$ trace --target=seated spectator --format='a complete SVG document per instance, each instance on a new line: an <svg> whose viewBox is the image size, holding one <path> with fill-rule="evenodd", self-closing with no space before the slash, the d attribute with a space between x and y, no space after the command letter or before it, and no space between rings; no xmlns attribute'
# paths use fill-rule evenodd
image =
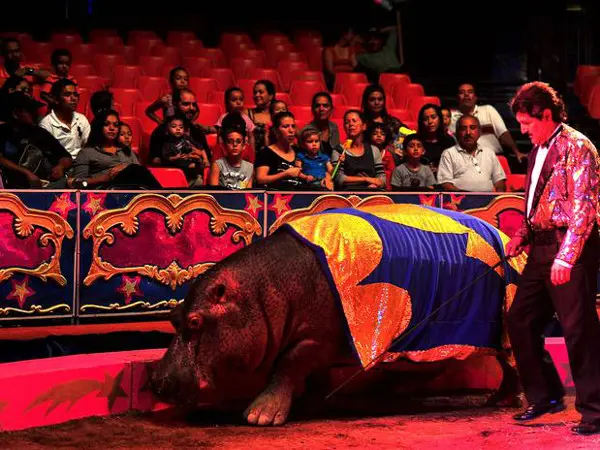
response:
<svg viewBox="0 0 600 450"><path fill-rule="evenodd" d="M10 115L10 111L7 110L8 100L8 96L14 92L22 92L30 97L32 93L31 85L26 78L14 75L6 80L0 89L0 123L5 122Z"/></svg>
<svg viewBox="0 0 600 450"><path fill-rule="evenodd" d="M335 74L339 72L353 72L357 65L356 53L354 47L357 36L350 28L334 45L323 48L323 70L328 89L333 90L335 79Z"/></svg>
<svg viewBox="0 0 600 450"><path fill-rule="evenodd" d="M136 187L151 189L160 189L161 186L148 169L140 165L136 154L128 147L124 147L119 141L119 135L120 119L117 111L109 110L100 113L96 119L92 127L87 147L83 148L79 153L73 164L73 176L77 180L81 180L94 189L107 189L119 186L131 188Z"/></svg>
<svg viewBox="0 0 600 450"><path fill-rule="evenodd" d="M271 189L288 190L293 190L297 188L302 184L302 180L300 179L301 169L295 166L296 156L296 152L294 148L294 144L296 140L296 130L295 119L292 113L288 112L281 112L273 117L273 127L276 131L277 140L272 144L263 148L257 152L256 163L256 183Z"/></svg>
<svg viewBox="0 0 600 450"><path fill-rule="evenodd" d="M424 144L418 134L411 134L404 141L405 149L404 153L405 157L405 162L397 167L393 172L391 179L391 184L393 188L399 189L408 188L412 189L427 188L432 188L436 183L432 170L426 165L421 163L425 150Z"/></svg>
<svg viewBox="0 0 600 450"><path fill-rule="evenodd" d="M313 119L302 131L311 128L317 129L320 133L321 145L320 151L326 155L331 156L333 149L340 144L340 137L338 125L334 122L330 120L334 107L332 97L328 92L323 91L315 93L312 99L312 109Z"/></svg>
<svg viewBox="0 0 600 450"><path fill-rule="evenodd" d="M199 108L197 103L195 94L189 89L183 89L175 93L173 98L175 111L183 116L189 131L190 138L195 147L205 151L210 161L211 154L202 125L196 123L199 113ZM163 145L167 137L167 133L166 124L161 124L151 134L149 156L151 164L158 166L161 164L161 157Z"/></svg>
<svg viewBox="0 0 600 450"><path fill-rule="evenodd" d="M219 129L220 131L226 128L230 130L235 129L243 130L246 137L241 156L244 161L254 164L256 152L253 145L251 145L250 140L254 138L249 132L247 127L248 123L246 120L247 116L244 115L237 111L233 111L230 113L226 114L221 123ZM212 160L213 162L225 157L227 153L222 140L222 136L220 136L219 141L213 149L212 152ZM254 125L251 121L250 123L253 130Z"/></svg>
<svg viewBox="0 0 600 450"><path fill-rule="evenodd" d="M54 84L48 97L51 102L51 112L40 121L40 126L52 134L71 155L74 159L78 154L82 147L84 147L89 137L90 131L90 125L86 117L76 111L79 101L79 94L76 86L73 81L63 77Z"/></svg>
<svg viewBox="0 0 600 450"><path fill-rule="evenodd" d="M381 152L383 166L386 173L390 173L401 163L402 157L395 152L395 148L392 142L392 134L388 127L381 123L374 122L368 127L365 138L368 143L376 146Z"/></svg>
<svg viewBox="0 0 600 450"><path fill-rule="evenodd" d="M248 135L248 142L254 146L254 138L253 134L255 127L255 125L247 114L247 110L244 106L244 92L238 87L230 87L225 91L224 96L225 108L226 112L220 116L215 125L213 130L207 130L212 133L219 133L219 131L222 126L222 121L231 113L237 112L244 121L246 125L246 131Z"/></svg>
<svg viewBox="0 0 600 450"><path fill-rule="evenodd" d="M176 114L166 118L165 123L166 127L167 137L163 144L161 156L161 162L163 167L173 167L181 169L185 174L190 187L199 187L204 184L202 175L205 167L208 167L209 162L205 151L196 147L189 136L189 125L185 119L181 114Z"/></svg>
<svg viewBox="0 0 600 450"><path fill-rule="evenodd" d="M328 156L320 151L321 145L320 133L315 129L308 128L303 130L300 136L300 144L301 148L296 157L296 166L303 169L299 176L310 188L317 189L325 188L329 190L333 190L333 183L331 177L333 171L333 167Z"/></svg>
<svg viewBox="0 0 600 450"><path fill-rule="evenodd" d="M119 142L123 148L124 147L132 148L132 144L133 138L132 129L127 123L121 122L119 129Z"/></svg>
<svg viewBox="0 0 600 450"><path fill-rule="evenodd" d="M442 121L442 112L438 105L431 104L426 104L420 109L418 117L418 133L421 138L425 148L425 157L428 161L434 173L437 171L442 152L455 144L455 140L444 131L444 127Z"/></svg>
<svg viewBox="0 0 600 450"><path fill-rule="evenodd" d="M506 176L496 155L492 149L484 146L480 143L481 127L478 119L470 115L463 115L458 119L456 134L459 143L445 150L442 155L437 174L438 183L446 190L455 191L459 190L479 192L506 191Z"/></svg>
<svg viewBox="0 0 600 450"><path fill-rule="evenodd" d="M176 113L176 109L174 103L174 97L181 91L188 88L189 82L189 73L184 67L176 67L169 72L169 82L171 89L171 93L161 97L147 107L145 112L147 116L158 124L162 124L166 118ZM156 111L162 108L163 115L163 119L156 115Z"/></svg>
<svg viewBox="0 0 600 450"><path fill-rule="evenodd" d="M272 118L278 113L283 112L287 112L288 110L287 104L283 101L274 99L271 103L269 107L269 112ZM269 125L267 125L268 141L269 144L276 142L277 138L275 129Z"/></svg>
<svg viewBox="0 0 600 450"><path fill-rule="evenodd" d="M334 167L339 166L334 178L335 183L341 188L358 190L371 189L383 189L386 183L386 176L384 171L380 152L378 148L365 142L364 134L366 126L362 112L357 110L348 110L344 116L344 127L350 146L346 143L343 148L334 149L332 157L332 163Z"/></svg>
<svg viewBox="0 0 600 450"><path fill-rule="evenodd" d="M276 92L275 85L269 80L258 80L254 85L253 96L255 107L248 109L248 115L255 125L254 136L256 149L262 148L268 144L268 129L272 123L272 117L269 110L271 103L276 98Z"/></svg>
<svg viewBox="0 0 600 450"><path fill-rule="evenodd" d="M6 123L0 125L0 164L4 178L4 186L10 189L37 188L44 187L58 189L68 188L72 185L65 175L73 164L72 157L56 139L49 133L36 125L38 109L44 105L22 92L13 92L7 96L5 109L9 112Z"/></svg>
<svg viewBox="0 0 600 450"><path fill-rule="evenodd" d="M246 140L246 129L243 123L239 126L224 126L221 130L221 136L225 149L226 156L220 158L211 164L210 179L209 185L213 186L220 186L229 189L235 190L252 188L254 167L252 163L242 159L242 154Z"/></svg>
<svg viewBox="0 0 600 450"><path fill-rule="evenodd" d="M380 29L370 29L365 38L365 52L356 56L357 64L356 71L365 72L371 83L376 83L381 73L388 72L400 72L402 64L398 57L398 35L396 26L392 26Z"/></svg>
<svg viewBox="0 0 600 450"><path fill-rule="evenodd" d="M8 78L14 75L24 77L32 77L28 80L30 83L37 82L41 82L49 75L48 71L40 69L35 64L23 64L19 40L12 38L5 38L0 45L0 54L4 62L4 66L0 66L0 78Z"/></svg>
<svg viewBox="0 0 600 450"><path fill-rule="evenodd" d="M374 122L385 124L390 129L394 141L400 132L400 127L405 127L404 123L394 116L389 114L386 107L386 95L383 87L376 85L371 85L366 87L363 93L361 106L366 122L365 122L367 126Z"/></svg>
<svg viewBox="0 0 600 450"><path fill-rule="evenodd" d="M450 129L450 125L452 120L452 113L450 108L448 107L442 106L441 109L441 114L442 112L444 131L453 138L454 134Z"/></svg>
<svg viewBox="0 0 600 450"><path fill-rule="evenodd" d="M69 72L72 62L72 57L70 51L66 49L55 49L51 56L51 64L54 71L48 74L41 87L41 91L40 95L42 99L48 103L52 103L51 91L53 84L62 79L67 79L71 81L77 86L78 82Z"/></svg>
<svg viewBox="0 0 600 450"><path fill-rule="evenodd" d="M508 147L515 155L519 162L527 158L527 155L519 151L515 143L502 118L496 109L491 105L477 105L478 98L475 91L473 84L467 83L462 83L458 89L458 110L452 111L452 118L450 126L450 130L456 134L456 124L459 118L464 114L468 114L478 118L481 125L481 144L491 149L497 154L503 154L503 147Z"/></svg>

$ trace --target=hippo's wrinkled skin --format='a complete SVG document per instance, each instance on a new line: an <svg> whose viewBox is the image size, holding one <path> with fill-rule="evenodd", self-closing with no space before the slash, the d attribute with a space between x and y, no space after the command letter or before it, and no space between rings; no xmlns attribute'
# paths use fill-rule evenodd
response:
<svg viewBox="0 0 600 450"><path fill-rule="evenodd" d="M244 414L250 424L277 425L284 423L288 415L293 396L301 393L308 375L329 365L342 346L343 337L339 312L326 279L313 252L288 233L279 232L239 251L217 264L193 284L182 306L175 312L174 325L178 333L152 376L152 385L158 396L172 402L189 404L226 402L234 399L256 397Z"/></svg>
<svg viewBox="0 0 600 450"><path fill-rule="evenodd" d="M250 405L244 413L249 424L280 425L286 421L293 398L303 391L306 378L311 374L330 367L337 361L347 359L350 353L342 326L342 316L321 267L314 253L288 232L281 230L237 252L214 266L193 284L182 306L175 310L172 321L177 333L170 347L153 372L151 384L156 395L168 402L190 406L205 404L219 405L236 400L247 400ZM496 404L515 401L515 371L499 356L505 375L500 391L492 398Z"/></svg>

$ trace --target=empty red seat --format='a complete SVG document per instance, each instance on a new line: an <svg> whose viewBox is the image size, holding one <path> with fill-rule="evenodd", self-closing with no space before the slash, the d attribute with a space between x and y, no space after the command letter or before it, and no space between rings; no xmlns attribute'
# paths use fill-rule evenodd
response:
<svg viewBox="0 0 600 450"><path fill-rule="evenodd" d="M331 96L334 107L338 106L346 105L348 104L346 99L344 95L342 94L330 94Z"/></svg>
<svg viewBox="0 0 600 450"><path fill-rule="evenodd" d="M195 40L193 41L186 41L182 42L180 46L179 46L181 57L191 57L195 56L198 57L206 57L202 54L202 50L204 47L203 43L199 40Z"/></svg>
<svg viewBox="0 0 600 450"><path fill-rule="evenodd" d="M592 90L590 95L589 100L587 105L589 114L592 118L597 120L600 119L600 84L596 84Z"/></svg>
<svg viewBox="0 0 600 450"><path fill-rule="evenodd" d="M500 163L502 167L502 168L507 176L511 174L510 164L509 166L508 159L503 155L497 155L497 158Z"/></svg>
<svg viewBox="0 0 600 450"><path fill-rule="evenodd" d="M138 78L142 75L141 68L136 65L131 66L127 65L119 65L115 67L113 74L113 81L112 86L116 88L123 88L134 89L138 87Z"/></svg>
<svg viewBox="0 0 600 450"><path fill-rule="evenodd" d="M169 46L178 47L184 42L197 40L197 37L194 31L170 31L167 33L167 37L166 41Z"/></svg>
<svg viewBox="0 0 600 450"><path fill-rule="evenodd" d="M164 58L157 56L145 56L139 56L139 65L141 68L143 75L147 76L151 76L158 77L162 76L164 71L164 67L166 66L166 62Z"/></svg>
<svg viewBox="0 0 600 450"><path fill-rule="evenodd" d="M167 65L173 67L181 65L181 59L179 49L175 47L168 46L164 46L156 46L153 51L154 56L159 56L164 58Z"/></svg>
<svg viewBox="0 0 600 450"><path fill-rule="evenodd" d="M410 84L411 82L409 75L405 74L393 73L381 73L379 79L379 84L383 87L385 91L388 96L392 96L396 85L403 85Z"/></svg>
<svg viewBox="0 0 600 450"><path fill-rule="evenodd" d="M93 64L93 56L97 51L97 47L93 44L88 44L80 43L69 46L72 56L72 62L75 64Z"/></svg>
<svg viewBox="0 0 600 450"><path fill-rule="evenodd" d="M69 73L79 81L80 78L93 75L95 72L93 66L90 64L73 64L70 68Z"/></svg>
<svg viewBox="0 0 600 450"><path fill-rule="evenodd" d="M335 74L334 91L336 93L342 93L344 86L348 85L357 84L363 84L368 83L368 79L364 73L354 72L339 72Z"/></svg>
<svg viewBox="0 0 600 450"><path fill-rule="evenodd" d="M236 49L243 48L251 48L255 47L250 36L246 33L241 33L225 32L221 33L219 41L219 46L226 54L231 55L231 53L236 51Z"/></svg>
<svg viewBox="0 0 600 450"><path fill-rule="evenodd" d="M119 36L118 30L114 29L91 29L88 35L90 40L92 41L100 39L109 36Z"/></svg>
<svg viewBox="0 0 600 450"><path fill-rule="evenodd" d="M80 35L76 33L53 33L51 36L50 41L55 48L68 48L74 44L79 44L83 42L83 41Z"/></svg>
<svg viewBox="0 0 600 450"><path fill-rule="evenodd" d="M196 122L206 126L213 126L217 122L219 118L223 113L223 108L222 104L204 103L198 104L199 110L199 116Z"/></svg>
<svg viewBox="0 0 600 450"><path fill-rule="evenodd" d="M129 65L138 65L139 61L137 52L136 48L132 46L127 45L120 48L120 54L122 54L126 64Z"/></svg>
<svg viewBox="0 0 600 450"><path fill-rule="evenodd" d="M91 76L85 76L77 78L78 84L79 87L88 89L93 92L104 89L106 87L107 87L110 81L108 79L95 75Z"/></svg>
<svg viewBox="0 0 600 450"><path fill-rule="evenodd" d="M526 174L507 174L506 185L508 192L524 192L525 190Z"/></svg>
<svg viewBox="0 0 600 450"><path fill-rule="evenodd" d="M198 52L197 56L205 57L214 60L215 64L213 65L216 67L227 67L225 55L220 48L201 48Z"/></svg>
<svg viewBox="0 0 600 450"><path fill-rule="evenodd" d="M259 49L237 49L239 50L232 51L229 55L230 59L237 58L252 59L255 63L255 67L266 67L266 55L264 51Z"/></svg>
<svg viewBox="0 0 600 450"><path fill-rule="evenodd" d="M353 106L347 105L336 105L333 110L332 116L333 118L342 119L347 111L353 109L357 109Z"/></svg>
<svg viewBox="0 0 600 450"><path fill-rule="evenodd" d="M48 42L43 42L27 41L20 44L23 56L25 61L30 62L36 62L41 63L48 64L53 48L52 43Z"/></svg>
<svg viewBox="0 0 600 450"><path fill-rule="evenodd" d="M279 62L284 61L288 61L305 62L308 67L308 62L306 56L303 52L290 52L285 50L283 51L271 52L267 57L267 65L274 68L278 66Z"/></svg>
<svg viewBox="0 0 600 450"><path fill-rule="evenodd" d="M208 100L210 103L224 105L224 91L214 91L210 93L209 92L209 96ZM249 102L248 99L245 99L245 106L247 107Z"/></svg>
<svg viewBox="0 0 600 450"><path fill-rule="evenodd" d="M299 105L311 105L312 98L315 93L321 91L326 90L325 84L321 81L292 81L290 92L290 96L294 104Z"/></svg>
<svg viewBox="0 0 600 450"><path fill-rule="evenodd" d="M411 113L409 110L401 109L389 109L388 107L388 113L393 116L397 117L401 122L405 123L410 121L414 121L415 119L414 120Z"/></svg>
<svg viewBox="0 0 600 450"><path fill-rule="evenodd" d="M93 64L97 75L107 79L112 80L113 76L114 68L118 65L125 65L125 61L123 55L111 54L94 54Z"/></svg>
<svg viewBox="0 0 600 450"><path fill-rule="evenodd" d="M91 93L89 89L83 88L82 88L78 86L77 90L79 93L79 101L77 109L77 112L86 115L89 107L89 100Z"/></svg>
<svg viewBox="0 0 600 450"><path fill-rule="evenodd" d="M245 103L249 104L253 104L254 100L253 99L253 93L254 85L257 80L255 79L249 79L243 78L241 79L237 79L236 85L243 91L244 95Z"/></svg>
<svg viewBox="0 0 600 450"><path fill-rule="evenodd" d="M302 69L298 70L292 71L291 77L292 81L319 81L325 85L325 80L322 72Z"/></svg>
<svg viewBox="0 0 600 450"><path fill-rule="evenodd" d="M209 68L204 71L204 77L212 78L216 80L219 90L225 91L236 84L236 80L232 71L228 68Z"/></svg>
<svg viewBox="0 0 600 450"><path fill-rule="evenodd" d="M301 122L308 123L312 121L313 117L312 110L310 106L290 105L288 109L294 116L296 120Z"/></svg>
<svg viewBox="0 0 600 450"><path fill-rule="evenodd" d="M282 90L283 86L282 85L281 79L277 70L276 69L260 68L251 68L248 73L248 77L252 79L260 79L269 80L274 83L275 87L278 92Z"/></svg>
<svg viewBox="0 0 600 450"><path fill-rule="evenodd" d="M182 63L183 67L187 68L190 77L204 77L207 69L214 67L214 62L208 58L200 57L184 57ZM172 69L165 66L166 72L168 72Z"/></svg>
<svg viewBox="0 0 600 450"><path fill-rule="evenodd" d="M138 89L131 89L115 88L110 90L113 94L115 102L120 104L122 108L122 114L126 116L130 116L134 115L135 105L143 100L141 93Z"/></svg>
<svg viewBox="0 0 600 450"><path fill-rule="evenodd" d="M137 39L133 41L134 42L129 41L129 45L131 45L135 48L138 55L141 56L151 56L157 54L164 45L160 39Z"/></svg>
<svg viewBox="0 0 600 450"><path fill-rule="evenodd" d="M151 30L131 30L128 34L128 43L131 43L135 41L148 40L155 40L159 39L159 38L155 31Z"/></svg>
<svg viewBox="0 0 600 450"><path fill-rule="evenodd" d="M309 70L308 66L306 62L296 61L280 61L277 66L277 69L281 78L284 90L289 91L292 79L292 73L297 70L303 69L305 70Z"/></svg>
<svg viewBox="0 0 600 450"><path fill-rule="evenodd" d="M408 99L411 97L421 97L425 96L424 89L422 85L414 83L408 84L402 84L396 85L392 94L392 97L397 108L404 109L408 109Z"/></svg>
<svg viewBox="0 0 600 450"><path fill-rule="evenodd" d="M356 108L361 108L362 99L363 93L366 87L370 85L369 83L356 83L352 84L348 84L344 85L342 93L345 97L347 101L347 104Z"/></svg>
<svg viewBox="0 0 600 450"><path fill-rule="evenodd" d="M170 87L168 82L166 78L162 77L157 77L139 76L137 87L141 94L143 99L147 101L151 101L155 100L159 97L169 93Z"/></svg>
<svg viewBox="0 0 600 450"><path fill-rule="evenodd" d="M209 96L210 92L218 90L218 86L216 80L209 78L205 78L191 77L189 81L189 88L195 93L197 102L200 103L207 103Z"/></svg>
<svg viewBox="0 0 600 450"><path fill-rule="evenodd" d="M154 167L147 167L153 175L161 185L164 188L188 188L189 186L188 182L184 173L181 169L176 168Z"/></svg>
<svg viewBox="0 0 600 450"><path fill-rule="evenodd" d="M150 134L157 127L157 123L148 117L145 113L146 109L154 102L152 101L144 101L140 102L137 102L134 107L134 114L139 120L144 134ZM159 109L154 113L162 119L162 109Z"/></svg>
<svg viewBox="0 0 600 450"><path fill-rule="evenodd" d="M424 105L429 103L434 104L440 106L441 102L438 97L430 96L412 96L407 98L407 108L410 112L413 120L418 120L419 111Z"/></svg>
<svg viewBox="0 0 600 450"><path fill-rule="evenodd" d="M322 71L323 69L323 63L322 65L323 60L322 55L323 51L323 47L319 46L320 47L313 47L306 49L302 49L306 55L308 65L311 70L315 70Z"/></svg>
<svg viewBox="0 0 600 450"><path fill-rule="evenodd" d="M261 67L256 60L248 58L232 58L229 63L229 66L233 73L236 79L246 78L249 77L250 70Z"/></svg>
<svg viewBox="0 0 600 450"><path fill-rule="evenodd" d="M124 46L124 43L120 36L116 35L109 35L105 36L101 36L95 37L90 41L98 46L99 51L113 50Z"/></svg>

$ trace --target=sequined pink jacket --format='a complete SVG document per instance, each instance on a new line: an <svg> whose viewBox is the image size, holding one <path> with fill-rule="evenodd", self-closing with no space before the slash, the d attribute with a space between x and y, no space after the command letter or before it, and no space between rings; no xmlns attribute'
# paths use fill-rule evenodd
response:
<svg viewBox="0 0 600 450"><path fill-rule="evenodd" d="M531 232L565 227L567 231L556 258L572 265L576 263L581 253L584 244L591 232L594 224L600 219L598 198L599 194L599 174L600 162L597 150L591 142L581 133L563 123L562 129L552 143L543 166L535 192L530 213L524 220L516 234L529 242ZM537 153L536 147L529 156L525 201L527 205L530 180Z"/></svg>

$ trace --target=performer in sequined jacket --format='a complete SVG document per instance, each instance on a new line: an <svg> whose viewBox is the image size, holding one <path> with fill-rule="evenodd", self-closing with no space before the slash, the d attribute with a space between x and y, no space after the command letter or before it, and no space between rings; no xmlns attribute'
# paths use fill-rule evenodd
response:
<svg viewBox="0 0 600 450"><path fill-rule="evenodd" d="M555 90L545 83L533 82L521 87L511 102L511 106L523 133L528 135L535 146L529 157L525 199L527 211L521 227L507 246L507 254L512 257L522 252L526 246L530 247L527 264L519 281L517 293L508 315L508 332L529 406L525 411L514 416L515 420L524 421L564 409L564 388L551 359L544 347L544 328L556 312L562 326L577 394L576 407L582 416L582 421L571 430L579 435L600 432L600 324L595 306L599 262L600 240L598 231L599 159L597 150L586 136L565 124L566 116L563 102Z"/></svg>

